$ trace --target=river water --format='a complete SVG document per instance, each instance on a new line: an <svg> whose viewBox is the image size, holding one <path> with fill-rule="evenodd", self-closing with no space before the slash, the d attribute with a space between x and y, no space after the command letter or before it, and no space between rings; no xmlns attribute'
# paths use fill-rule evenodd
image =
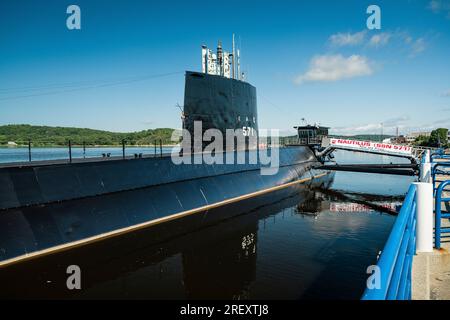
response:
<svg viewBox="0 0 450 320"><path fill-rule="evenodd" d="M101 157L105 154L109 154L111 156L122 156L123 152L122 147L87 147L84 149L81 147L73 147L71 151L73 159L78 158L86 158ZM33 147L31 150L31 157L32 161L69 159L69 149L64 147L55 147L49 148ZM10 148L4 147L0 147L0 163L19 162L29 162L29 149L25 147ZM126 147L125 152L126 156L132 156L141 153L144 155L153 154L166 153L171 151L172 147L161 147L157 146L156 149L153 147Z"/></svg>
<svg viewBox="0 0 450 320"><path fill-rule="evenodd" d="M158 243L149 240L152 229L107 240L25 262L0 270L1 297L65 298L214 299L359 299L363 293L367 276L365 268L375 263L377 254L382 250L395 219L392 213L400 204L413 178L374 174L336 172L330 190L318 190L302 189L287 198L273 193L271 201L250 211L211 226ZM394 158L344 152L336 152L337 163L399 163L405 161ZM82 290L71 290L66 289L66 267L72 264L80 266L82 273ZM232 207L223 207L217 210L236 210Z"/></svg>

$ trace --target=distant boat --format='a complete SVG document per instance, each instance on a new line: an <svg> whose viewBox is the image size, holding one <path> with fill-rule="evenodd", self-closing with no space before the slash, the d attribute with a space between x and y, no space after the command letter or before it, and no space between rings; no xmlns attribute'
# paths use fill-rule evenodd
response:
<svg viewBox="0 0 450 320"><path fill-rule="evenodd" d="M17 143L12 141L8 141L7 144L8 147L16 147L19 145Z"/></svg>

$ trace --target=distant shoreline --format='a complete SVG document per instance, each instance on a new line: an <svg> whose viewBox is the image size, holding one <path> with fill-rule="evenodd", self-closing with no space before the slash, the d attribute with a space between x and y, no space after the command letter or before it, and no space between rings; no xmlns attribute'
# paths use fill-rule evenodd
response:
<svg viewBox="0 0 450 320"><path fill-rule="evenodd" d="M122 145L118 144L120 145L85 145L85 148L118 148L122 148ZM68 148L68 145L36 145L32 144L31 147L34 148ZM155 147L159 148L159 144L153 145L155 144L151 144L149 145L125 145L125 148L153 148ZM0 148L5 149L11 149L28 148L28 144L21 144L16 146L0 145ZM165 147L175 147L180 145L178 144L163 144L160 146ZM83 145L75 144L70 147L74 148L83 148Z"/></svg>
<svg viewBox="0 0 450 320"><path fill-rule="evenodd" d="M172 136L175 129L167 128L162 128L150 129L133 132L115 132L85 128L63 127L39 126L19 124L13 125L0 125L0 147L28 147L28 142L31 141L32 147L68 147L69 141L71 141L73 147L83 146L84 142L87 147L121 147L124 140L127 146L145 147L153 147L161 142L166 146L176 145L178 141L173 141Z"/></svg>

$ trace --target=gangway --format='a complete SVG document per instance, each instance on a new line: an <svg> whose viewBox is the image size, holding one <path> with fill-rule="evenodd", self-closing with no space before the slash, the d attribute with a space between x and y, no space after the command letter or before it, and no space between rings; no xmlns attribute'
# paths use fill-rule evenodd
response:
<svg viewBox="0 0 450 320"><path fill-rule="evenodd" d="M426 149L424 148L418 148L407 145L394 144L388 143L369 141L362 141L349 139L331 138L324 138L321 145L323 149L322 153L325 155L335 150L341 150L374 154L405 158L409 159L413 163L418 163L421 156Z"/></svg>
<svg viewBox="0 0 450 320"><path fill-rule="evenodd" d="M294 127L298 132L297 141L290 145L304 145L310 147L323 164L322 169L340 171L346 171L372 173L386 174L405 175L412 176L418 174L419 170L418 163L424 152L430 148L415 147L408 145L369 141L365 141L328 137L328 127L316 125L306 125ZM332 153L336 150L367 153L409 159L411 164L354 164L336 165L325 164L326 162L331 161L334 157Z"/></svg>

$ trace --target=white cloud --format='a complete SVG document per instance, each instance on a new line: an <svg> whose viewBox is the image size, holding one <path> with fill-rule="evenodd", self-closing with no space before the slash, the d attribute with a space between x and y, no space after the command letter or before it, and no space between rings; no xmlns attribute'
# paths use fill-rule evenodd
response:
<svg viewBox="0 0 450 320"><path fill-rule="evenodd" d="M409 57L414 57L426 50L427 45L425 37L419 37L417 38L410 35L409 32L403 31L390 31L375 33L371 32L369 33L365 30L354 33L337 33L330 36L328 42L334 47L341 47L350 46L354 47L359 46L365 46L371 48L377 48L386 46L389 44L399 44L406 48L409 52Z"/></svg>
<svg viewBox="0 0 450 320"><path fill-rule="evenodd" d="M441 127L450 127L450 118L446 118L437 120L436 121L420 123L415 125L410 125L410 116L404 116L385 120L379 123L370 123L344 127L337 127L331 128L330 133L333 134L343 135L370 134L380 134L382 130L384 134L395 135L398 127L400 134L407 134L413 132L428 132Z"/></svg>
<svg viewBox="0 0 450 320"><path fill-rule="evenodd" d="M403 42L404 43L406 48L410 53L409 52L409 57L414 57L418 55L420 53L426 50L427 46L427 42L430 41L428 37L423 37L415 38L411 36L408 32L398 32L397 35Z"/></svg>
<svg viewBox="0 0 450 320"><path fill-rule="evenodd" d="M424 39L423 38L419 38L412 42L411 47L412 52L411 53L412 56L416 56L418 54L422 52L426 49L426 44Z"/></svg>
<svg viewBox="0 0 450 320"><path fill-rule="evenodd" d="M411 120L409 119L411 118L407 115L403 116L401 116L387 119L382 122L383 126L388 127L396 127L401 125L407 121Z"/></svg>
<svg viewBox="0 0 450 320"><path fill-rule="evenodd" d="M370 123L365 125L353 126L344 128L340 128L337 130L348 132L357 132L361 133L362 132L364 133L378 131L378 129L381 129L381 123Z"/></svg>
<svg viewBox="0 0 450 320"><path fill-rule="evenodd" d="M378 124L374 123L370 123L370 124L361 125L345 127L337 127L331 128L330 133L332 134L345 135L366 134L370 134L379 133L381 129L381 125L379 122Z"/></svg>
<svg viewBox="0 0 450 320"><path fill-rule="evenodd" d="M433 125L440 125L444 124L449 125L450 123L450 118L447 118L443 119L437 120L433 122Z"/></svg>
<svg viewBox="0 0 450 320"><path fill-rule="evenodd" d="M380 134L382 129L385 134L394 134L397 128L404 131L408 127L405 125L409 122L410 118L409 116L401 116L393 118L385 119L384 121L376 123L370 123L357 125L353 126L343 127L338 127L332 128L332 134L352 135L359 134Z"/></svg>
<svg viewBox="0 0 450 320"><path fill-rule="evenodd" d="M372 75L373 71L367 58L359 55L352 55L348 57L345 57L341 55L321 55L313 58L310 63L309 70L295 79L295 83L300 84L307 82L325 82L334 81L356 77Z"/></svg>
<svg viewBox="0 0 450 320"><path fill-rule="evenodd" d="M447 18L449 13L450 15L450 0L433 0L429 2L428 7L433 13L438 14L442 12L447 13Z"/></svg>
<svg viewBox="0 0 450 320"><path fill-rule="evenodd" d="M380 33L372 36L369 41L369 46L375 47L379 47L387 45L392 35L392 34L387 32L385 33Z"/></svg>
<svg viewBox="0 0 450 320"><path fill-rule="evenodd" d="M435 0L431 0L433 1L430 1L428 8L434 12L434 13L438 13L440 10L441 5L440 1Z"/></svg>
<svg viewBox="0 0 450 320"><path fill-rule="evenodd" d="M354 46L360 44L364 41L366 33L365 29L362 31L351 34L352 33L339 33L331 35L329 39L330 43L334 46Z"/></svg>
<svg viewBox="0 0 450 320"><path fill-rule="evenodd" d="M446 97L450 97L450 89L442 93L442 96Z"/></svg>

